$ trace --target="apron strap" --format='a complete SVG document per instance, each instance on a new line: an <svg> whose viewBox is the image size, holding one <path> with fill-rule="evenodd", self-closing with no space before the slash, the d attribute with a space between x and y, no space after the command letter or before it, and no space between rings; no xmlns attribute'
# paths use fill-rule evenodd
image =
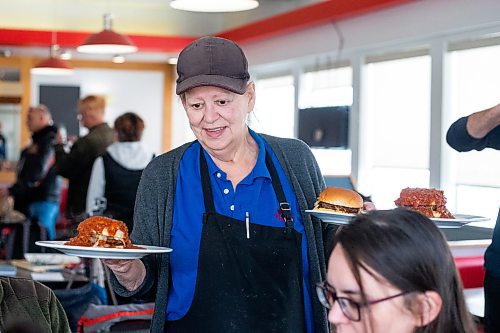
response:
<svg viewBox="0 0 500 333"><path fill-rule="evenodd" d="M282 219L284 220L287 233L293 229L293 219L291 215L291 209L290 205L287 201L276 169L269 153L266 150L265 155L266 165L271 176L272 184L274 190L278 200ZM215 208L214 204L212 191L206 158L202 147L200 147L200 168L205 208L205 212L215 212Z"/></svg>
<svg viewBox="0 0 500 333"><path fill-rule="evenodd" d="M291 215L291 210L290 205L287 201L276 169L269 153L266 150L266 165L271 176L272 184L278 200L280 208L280 212L281 216L285 222L286 229L287 233L293 229L293 219Z"/></svg>
<svg viewBox="0 0 500 333"><path fill-rule="evenodd" d="M215 211L212 189L210 182L210 179L208 171L208 167L206 159L204 155L204 150L200 145L200 168L202 185L204 200L205 208L205 212L209 212L214 213Z"/></svg>

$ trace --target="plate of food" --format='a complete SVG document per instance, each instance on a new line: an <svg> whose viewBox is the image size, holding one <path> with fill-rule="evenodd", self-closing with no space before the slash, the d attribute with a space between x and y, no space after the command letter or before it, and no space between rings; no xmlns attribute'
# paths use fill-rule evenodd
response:
<svg viewBox="0 0 500 333"><path fill-rule="evenodd" d="M149 254L157 254L172 252L171 248L142 245L136 245L132 248L104 248L80 246L66 245L67 241L37 241L35 244L39 246L56 249L68 255L81 257L109 259L138 259Z"/></svg>
<svg viewBox="0 0 500 333"><path fill-rule="evenodd" d="M444 191L431 188L406 188L401 191L399 198L395 200L396 206L406 208L417 211L433 220L439 228L460 228L468 223L477 222L488 221L489 218L480 216L461 214L454 214L450 213L446 206L446 198L444 195Z"/></svg>
<svg viewBox="0 0 500 333"><path fill-rule="evenodd" d="M140 245L132 244L129 238L128 229L125 224L121 221L99 216L95 216L87 219L79 224L77 230L79 234L68 241L37 241L35 245L56 249L68 255L91 258L116 259L137 259L149 254L158 254L172 252L170 248L145 245Z"/></svg>
<svg viewBox="0 0 500 333"><path fill-rule="evenodd" d="M429 218L436 223L438 227L443 228L459 228L467 224L474 222L483 222L491 220L487 217L478 216L474 215L460 214L454 214L454 218Z"/></svg>
<svg viewBox="0 0 500 333"><path fill-rule="evenodd" d="M319 195L313 209L304 211L318 218L325 223L340 224L346 224L357 214L362 212L363 204L363 198L356 192L348 189L337 187L326 187Z"/></svg>

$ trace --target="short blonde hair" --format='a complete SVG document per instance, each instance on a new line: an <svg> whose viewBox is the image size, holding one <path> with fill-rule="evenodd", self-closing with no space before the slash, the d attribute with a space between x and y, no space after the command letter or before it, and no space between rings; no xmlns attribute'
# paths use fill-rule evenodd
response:
<svg viewBox="0 0 500 333"><path fill-rule="evenodd" d="M80 103L80 108L85 108L89 109L93 111L99 111L100 113L104 113L106 105L105 100L103 97L95 95L89 95L81 100Z"/></svg>

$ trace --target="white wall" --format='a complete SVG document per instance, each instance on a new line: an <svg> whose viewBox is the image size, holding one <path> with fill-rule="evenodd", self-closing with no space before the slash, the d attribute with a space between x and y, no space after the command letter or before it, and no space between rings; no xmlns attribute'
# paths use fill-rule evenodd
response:
<svg viewBox="0 0 500 333"><path fill-rule="evenodd" d="M435 37L443 35L481 29L494 29L500 32L500 1L496 0L421 0L336 22L344 38L344 54L365 49L384 48L398 43L415 41L419 40L428 41ZM242 45L252 67L287 60L296 60L327 53L335 52L338 46L338 36L332 24L328 23L300 31Z"/></svg>
<svg viewBox="0 0 500 333"><path fill-rule="evenodd" d="M32 104L38 104L39 98L39 85L80 86L80 93L82 97L92 94L105 96L107 103L105 117L107 123L111 126L117 117L127 111L133 111L143 118L146 127L141 141L157 154L162 152L163 97L163 73L158 71L107 70L99 69L78 69L70 76L58 76L32 75Z"/></svg>

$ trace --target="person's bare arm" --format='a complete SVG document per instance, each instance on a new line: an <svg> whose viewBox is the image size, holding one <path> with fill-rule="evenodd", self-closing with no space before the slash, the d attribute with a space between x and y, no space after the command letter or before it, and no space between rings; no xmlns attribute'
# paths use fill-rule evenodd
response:
<svg viewBox="0 0 500 333"><path fill-rule="evenodd" d="M500 104L498 104L491 108L471 114L468 118L467 123L467 130L470 136L477 139L481 139L485 137L491 130L500 125Z"/></svg>

